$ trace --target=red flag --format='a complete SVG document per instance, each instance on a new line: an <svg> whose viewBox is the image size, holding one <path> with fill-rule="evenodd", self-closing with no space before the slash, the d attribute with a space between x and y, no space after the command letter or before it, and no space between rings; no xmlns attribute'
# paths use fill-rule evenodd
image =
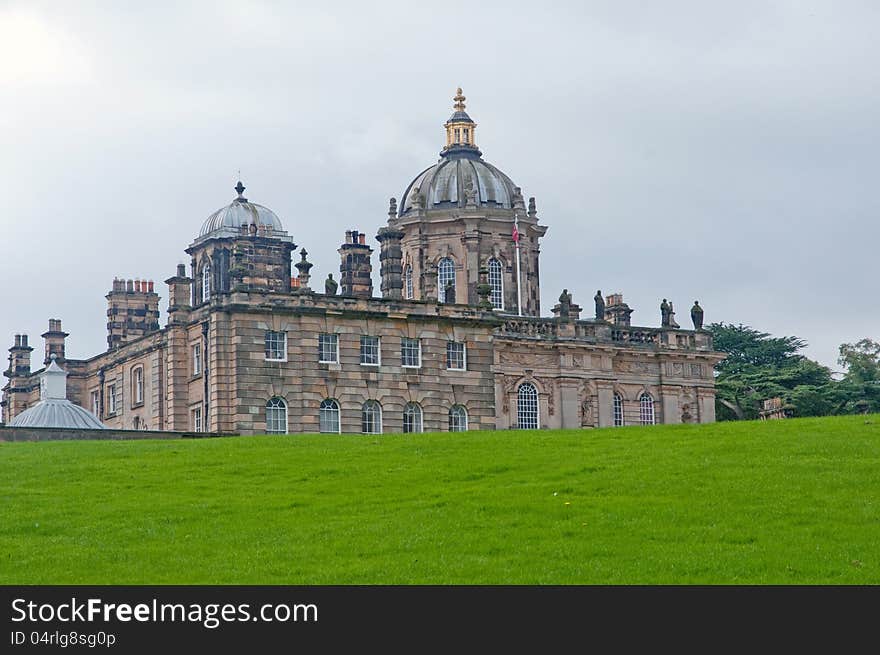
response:
<svg viewBox="0 0 880 655"><path fill-rule="evenodd" d="M516 224L513 225L512 236L514 243L518 243L520 236Z"/></svg>

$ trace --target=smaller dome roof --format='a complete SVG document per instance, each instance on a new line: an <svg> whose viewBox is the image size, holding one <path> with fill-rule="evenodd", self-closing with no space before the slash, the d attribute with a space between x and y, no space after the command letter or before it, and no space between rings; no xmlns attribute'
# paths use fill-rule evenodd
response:
<svg viewBox="0 0 880 655"><path fill-rule="evenodd" d="M283 232L283 226L278 216L271 210L263 206L249 201L242 195L245 189L240 180L235 188L239 196L230 204L216 211L208 217L202 226L199 234L200 238L217 233L218 235L239 234L242 226L247 226L251 224L261 225L275 232Z"/></svg>
<svg viewBox="0 0 880 655"><path fill-rule="evenodd" d="M100 429L107 429L95 416L83 408L66 399L48 398L39 402L15 417L9 424L10 427L35 427L58 428Z"/></svg>
<svg viewBox="0 0 880 655"><path fill-rule="evenodd" d="M449 123L458 122L465 122L472 123L474 122L465 111L461 110L454 112L447 122Z"/></svg>

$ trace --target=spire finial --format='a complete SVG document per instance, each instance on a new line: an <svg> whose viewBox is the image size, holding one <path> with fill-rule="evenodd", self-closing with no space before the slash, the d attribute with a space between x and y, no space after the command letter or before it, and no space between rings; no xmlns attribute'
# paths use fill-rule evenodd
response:
<svg viewBox="0 0 880 655"><path fill-rule="evenodd" d="M243 184L239 178L239 180L234 188L238 195L237 201L243 202L247 202L247 199L243 196L243 192L244 192L246 188Z"/></svg>
<svg viewBox="0 0 880 655"><path fill-rule="evenodd" d="M465 102L466 98L463 94L461 87L458 87L456 95L454 98L455 103L453 108L457 111L465 111Z"/></svg>

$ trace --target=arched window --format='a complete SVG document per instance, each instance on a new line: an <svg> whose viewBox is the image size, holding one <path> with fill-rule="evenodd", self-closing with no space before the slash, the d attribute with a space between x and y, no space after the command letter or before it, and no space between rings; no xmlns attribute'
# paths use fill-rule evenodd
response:
<svg viewBox="0 0 880 655"><path fill-rule="evenodd" d="M490 301L494 309L503 310L504 306L503 297L503 268L501 262L497 259L493 258L488 261L488 281L491 290L490 295Z"/></svg>
<svg viewBox="0 0 880 655"><path fill-rule="evenodd" d="M413 273L412 268L408 263L404 269L403 273L404 291L404 299L414 299Z"/></svg>
<svg viewBox="0 0 880 655"><path fill-rule="evenodd" d="M288 432L287 411L287 406L284 400L278 397L272 397L266 404L266 429L268 434L285 434Z"/></svg>
<svg viewBox="0 0 880 655"><path fill-rule="evenodd" d="M362 407L362 432L366 434L382 434L382 424L381 407L377 401L373 400L367 400Z"/></svg>
<svg viewBox="0 0 880 655"><path fill-rule="evenodd" d="M319 412L319 431L322 433L340 433L340 412L338 403L332 399L326 399L320 403Z"/></svg>
<svg viewBox="0 0 880 655"><path fill-rule="evenodd" d="M466 408L461 405L453 405L449 411L449 432L468 431L468 418Z"/></svg>
<svg viewBox="0 0 880 655"><path fill-rule="evenodd" d="M420 406L415 403L407 403L404 409L403 418L403 429L404 433L419 433L423 431L422 411Z"/></svg>
<svg viewBox="0 0 880 655"><path fill-rule="evenodd" d="M645 392L640 395L640 425L651 425L655 424L654 399L649 393Z"/></svg>
<svg viewBox="0 0 880 655"><path fill-rule="evenodd" d="M439 302L446 302L446 293L447 285L451 284L452 290L452 297L455 298L455 265L452 259L447 257L440 260L438 267L438 296Z"/></svg>
<svg viewBox="0 0 880 655"><path fill-rule="evenodd" d="M211 272L210 265L206 263L203 268L202 273L202 301L206 301L209 300L211 293Z"/></svg>
<svg viewBox="0 0 880 655"><path fill-rule="evenodd" d="M613 426L624 426L623 405L623 401L622 397L619 393L615 393L613 397Z"/></svg>
<svg viewBox="0 0 880 655"><path fill-rule="evenodd" d="M539 429L539 414L538 395L536 387L532 383L525 382L519 386L517 397L517 417L519 429Z"/></svg>

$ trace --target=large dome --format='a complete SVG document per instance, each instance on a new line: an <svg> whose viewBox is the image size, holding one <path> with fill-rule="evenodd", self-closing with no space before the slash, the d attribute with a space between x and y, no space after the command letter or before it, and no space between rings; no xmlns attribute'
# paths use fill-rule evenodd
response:
<svg viewBox="0 0 880 655"><path fill-rule="evenodd" d="M458 152L445 152L441 160L418 175L407 187L400 205L400 217L413 208L416 192L420 198L419 206L428 210L467 206L468 192L472 189L475 205L482 207L512 208L517 187L507 175L475 154L463 150Z"/></svg>
<svg viewBox="0 0 880 655"><path fill-rule="evenodd" d="M259 226L264 226L274 232L282 232L283 228L281 221L273 211L263 206L249 201L242 195L245 189L240 180L235 189L238 193L238 197L230 204L218 210L209 216L203 224L199 234L199 238L211 235L223 236L239 234L242 226L248 226L252 224Z"/></svg>
<svg viewBox="0 0 880 655"><path fill-rule="evenodd" d="M403 216L415 207L426 210L473 207L513 209L516 203L521 202L521 192L506 174L483 160L475 139L476 124L465 111L465 97L459 87L454 100L454 112L444 125L446 129L446 146L442 149L439 162L420 173L407 187L399 205L399 216Z"/></svg>

